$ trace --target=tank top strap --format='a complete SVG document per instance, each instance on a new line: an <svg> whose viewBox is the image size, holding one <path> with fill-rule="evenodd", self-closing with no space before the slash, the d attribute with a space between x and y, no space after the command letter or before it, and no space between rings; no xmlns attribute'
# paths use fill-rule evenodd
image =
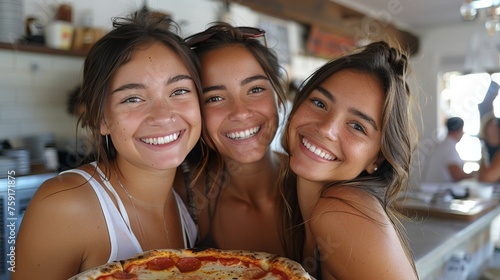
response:
<svg viewBox="0 0 500 280"><path fill-rule="evenodd" d="M112 194L116 201L119 209L119 211L123 219L130 231L132 231L132 230L129 218L126 210L123 203L115 189L114 189L110 183L108 178L107 178L99 167L96 162L92 162L91 165L95 166L96 170L102 179L103 182L108 191Z"/></svg>
<svg viewBox="0 0 500 280"><path fill-rule="evenodd" d="M181 222L181 226L183 234L184 248L190 248L194 246L197 236L197 227L182 199L172 188L172 190L175 198L179 213Z"/></svg>

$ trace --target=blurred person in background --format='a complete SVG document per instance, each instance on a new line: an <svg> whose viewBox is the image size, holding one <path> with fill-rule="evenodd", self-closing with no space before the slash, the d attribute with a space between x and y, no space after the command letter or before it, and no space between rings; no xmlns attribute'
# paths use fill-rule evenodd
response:
<svg viewBox="0 0 500 280"><path fill-rule="evenodd" d="M481 119L481 123L479 137L481 141L482 149L482 161L484 161L484 165L488 166L496 153L500 148L500 119L496 118L493 112L490 112Z"/></svg>
<svg viewBox="0 0 500 280"><path fill-rule="evenodd" d="M429 183L447 183L460 181L464 179L473 178L475 173L468 174L463 171L464 162L461 158L456 148L456 144L461 140L464 134L463 130L464 122L462 118L458 117L452 117L446 120L447 136L442 142L438 143L427 161L427 171L423 181Z"/></svg>

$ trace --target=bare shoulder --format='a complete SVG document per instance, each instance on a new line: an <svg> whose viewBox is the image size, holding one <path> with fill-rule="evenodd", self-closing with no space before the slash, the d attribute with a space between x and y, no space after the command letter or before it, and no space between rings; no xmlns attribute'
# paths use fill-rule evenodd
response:
<svg viewBox="0 0 500 280"><path fill-rule="evenodd" d="M381 279L414 279L414 272L397 232L383 208L376 198L360 189L344 187L336 187L327 191L323 197L319 199L313 212L313 216L309 223L319 251L321 256L323 273L339 279L369 279L374 275L382 275Z"/></svg>
<svg viewBox="0 0 500 280"><path fill-rule="evenodd" d="M68 225L66 228L70 230L69 225L74 224L76 228L79 228L78 224L87 220L90 222L94 219L90 214L94 215L101 213L99 202L96 195L89 182L82 176L76 173L64 173L47 180L38 189L29 203L25 217L27 225L33 222L37 226L39 221L45 221L57 227L57 223Z"/></svg>
<svg viewBox="0 0 500 280"><path fill-rule="evenodd" d="M344 234L346 230L366 233L371 231L375 231L379 233L393 235L394 229L386 213L376 198L360 189L345 187L340 187L336 189L328 190L316 205L312 213L312 218L310 222L312 230L321 236L324 233L337 233L336 237L340 239L352 237Z"/></svg>
<svg viewBox="0 0 500 280"><path fill-rule="evenodd" d="M45 275L50 279L66 278L77 273L85 261L89 260L87 253L93 251L94 246L100 246L102 252L106 253L107 235L107 230L99 203L94 191L85 178L75 173L68 173L59 175L44 182L37 191L28 206L22 222L17 240L16 253L19 265L16 275L21 279L37 279L36 275Z"/></svg>
<svg viewBox="0 0 500 280"><path fill-rule="evenodd" d="M45 204L45 207L53 208L60 208L62 205L67 211L76 210L80 207L88 207L92 200L86 199L91 196L95 197L95 193L92 189L88 181L81 175L74 173L64 173L47 180L39 187L31 201L29 207L34 207L40 204Z"/></svg>
<svg viewBox="0 0 500 280"><path fill-rule="evenodd" d="M319 215L325 214L338 215L346 215L346 217L351 215L360 216L358 215L365 216L375 219L384 219L385 212L377 199L372 195L363 190L352 187L345 187L341 186L331 188L324 193L323 196L319 199L314 211L314 214Z"/></svg>

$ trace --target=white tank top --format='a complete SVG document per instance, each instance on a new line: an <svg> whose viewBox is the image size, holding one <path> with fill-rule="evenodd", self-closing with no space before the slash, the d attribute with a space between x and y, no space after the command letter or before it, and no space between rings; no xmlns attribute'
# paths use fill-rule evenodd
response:
<svg viewBox="0 0 500 280"><path fill-rule="evenodd" d="M108 262L123 260L143 252L137 238L131 229L129 218L125 208L120 198L116 192L94 161L91 164L95 166L104 183L104 185L114 197L117 200L118 210L108 193L98 181L85 171L78 169L67 170L60 174L69 172L79 174L85 178L90 184L98 197L107 226L110 241L111 252ZM185 249L193 247L197 236L197 228L180 196L174 190L173 191L179 211L182 228L184 244Z"/></svg>

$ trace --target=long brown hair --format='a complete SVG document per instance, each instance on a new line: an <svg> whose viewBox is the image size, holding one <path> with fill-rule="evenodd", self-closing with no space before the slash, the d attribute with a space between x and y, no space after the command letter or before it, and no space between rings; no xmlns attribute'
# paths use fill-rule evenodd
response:
<svg viewBox="0 0 500 280"><path fill-rule="evenodd" d="M85 105L85 110L79 120L81 127L88 127L92 134L95 147L93 156L107 168L116 159L116 151L110 138L100 134L100 126L103 119L103 109L106 98L109 93L111 79L119 68L130 60L135 51L139 48L158 42L171 49L184 63L195 84L198 94L201 94L200 72L199 61L192 51L178 35L173 30L176 26L175 22L166 17L162 18L146 12L137 12L129 18L115 18L113 22L114 29L108 33L95 44L88 53L84 63L82 87L79 98L81 103Z"/></svg>
<svg viewBox="0 0 500 280"><path fill-rule="evenodd" d="M412 98L407 81L409 67L406 55L397 49L389 46L385 41L372 43L349 54L328 62L312 74L303 84L295 99L289 119L293 116L300 105L307 100L311 92L331 76L340 71L348 69L373 76L381 83L385 98L382 115L382 126L381 153L385 160L373 174L364 171L352 180L331 182L323 187L320 197L325 197L326 190L339 185L362 189L376 198L386 212L397 232L405 248L405 252L415 268L406 237L399 219L403 217L393 208L393 203L401 191L408 187L410 167L412 162L412 154L415 148L417 136L410 104ZM284 214L283 227L286 231L284 238L284 245L288 256L300 262L302 261L303 248L305 239L305 232L298 202L296 176L286 164L282 173L280 188L288 207ZM289 153L288 139L289 123L288 123L282 140L282 144L286 152Z"/></svg>

